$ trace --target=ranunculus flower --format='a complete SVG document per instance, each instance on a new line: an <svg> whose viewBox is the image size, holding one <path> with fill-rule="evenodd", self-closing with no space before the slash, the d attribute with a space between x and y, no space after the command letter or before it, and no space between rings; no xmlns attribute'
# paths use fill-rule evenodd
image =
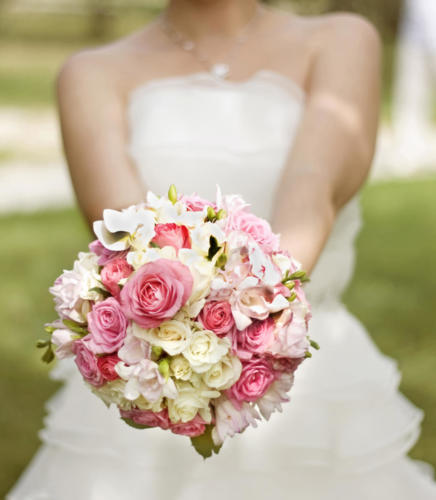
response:
<svg viewBox="0 0 436 500"><path fill-rule="evenodd" d="M87 343L83 339L75 341L73 348L75 355L75 362L80 372L85 380L92 385L98 387L104 384L104 379L98 367L97 358L88 348Z"/></svg>
<svg viewBox="0 0 436 500"><path fill-rule="evenodd" d="M246 328L243 330L236 332L236 348L238 356L244 359L250 359L255 354L262 354L266 352L268 347L271 345L274 339L274 330L275 326L273 318L268 318L262 321L256 320Z"/></svg>
<svg viewBox="0 0 436 500"><path fill-rule="evenodd" d="M159 259L146 264L131 276L123 288L120 295L123 310L127 317L145 329L157 327L164 321L173 317L187 301L192 293L193 279L188 267L177 261L166 259Z"/></svg>
<svg viewBox="0 0 436 500"><path fill-rule="evenodd" d="M135 423L141 425L152 427L159 427L166 430L170 427L170 422L168 417L168 413L167 409L162 410L159 412L155 412L148 410L141 410L136 408L131 410L120 410L120 414L122 418L130 419Z"/></svg>
<svg viewBox="0 0 436 500"><path fill-rule="evenodd" d="M120 360L117 355L109 355L103 356L98 358L97 363L98 368L101 373L103 377L106 381L112 381L119 378L118 374L115 370L115 366Z"/></svg>
<svg viewBox="0 0 436 500"><path fill-rule="evenodd" d="M193 419L185 423L180 423L172 424L170 428L173 433L183 435L190 437L195 437L201 435L205 432L206 424L202 417L198 413Z"/></svg>
<svg viewBox="0 0 436 500"><path fill-rule="evenodd" d="M116 297L120 294L120 289L119 284L120 280L124 279L130 276L133 271L133 267L123 258L114 258L107 263L103 268L101 272L101 280L106 289L114 296Z"/></svg>
<svg viewBox="0 0 436 500"><path fill-rule="evenodd" d="M103 266L107 264L110 261L116 258L123 258L127 255L127 251L113 251L105 248L98 239L89 244L89 250L95 254L99 257L98 265Z"/></svg>
<svg viewBox="0 0 436 500"><path fill-rule="evenodd" d="M178 249L183 248L191 248L189 229L184 225L180 225L173 223L167 223L165 224L157 224L155 227L155 236L151 241L160 247L171 246L178 250Z"/></svg>
<svg viewBox="0 0 436 500"><path fill-rule="evenodd" d="M117 300L112 297L96 304L88 315L88 323L90 334L89 347L95 354L107 354L115 352L121 347L126 336L126 331L128 322Z"/></svg>
<svg viewBox="0 0 436 500"><path fill-rule="evenodd" d="M230 211L227 219L226 220L226 233L233 231L241 231L250 235L261 247L264 251L270 253L279 250L279 237L277 234L273 233L270 225L267 221L258 217L242 208L242 209L234 211Z"/></svg>
<svg viewBox="0 0 436 500"><path fill-rule="evenodd" d="M232 397L239 402L244 401L249 402L253 402L262 397L266 392L275 379L275 374L270 364L265 359L253 359L247 362L243 362L243 369L239 379L229 390Z"/></svg>
<svg viewBox="0 0 436 500"><path fill-rule="evenodd" d="M208 301L201 311L199 317L199 319L205 328L212 331L219 336L224 336L234 327L235 323L229 302L225 301Z"/></svg>

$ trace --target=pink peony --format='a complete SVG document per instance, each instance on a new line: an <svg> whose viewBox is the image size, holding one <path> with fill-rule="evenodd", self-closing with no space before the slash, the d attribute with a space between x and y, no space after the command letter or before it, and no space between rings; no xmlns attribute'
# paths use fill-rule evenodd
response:
<svg viewBox="0 0 436 500"><path fill-rule="evenodd" d="M261 354L266 352L268 347L271 345L274 339L274 329L275 327L273 318L268 318L263 321L256 320L246 328L236 333L236 349L238 356L244 359L250 359L255 354Z"/></svg>
<svg viewBox="0 0 436 500"><path fill-rule="evenodd" d="M109 355L103 356L98 358L97 362L98 368L101 373L103 377L106 381L112 381L119 378L117 373L114 368L115 366L120 360L117 355Z"/></svg>
<svg viewBox="0 0 436 500"><path fill-rule="evenodd" d="M165 430L169 429L170 425L167 408L159 412L154 412L150 410L142 410L135 408L131 410L120 410L120 414L122 418L129 419L133 421L134 423L150 427L159 427Z"/></svg>
<svg viewBox="0 0 436 500"><path fill-rule="evenodd" d="M178 249L183 248L191 248L190 237L189 231L187 227L183 225L178 225L174 223L168 223L164 224L157 224L155 227L155 236L151 241L160 247L171 246L178 250Z"/></svg>
<svg viewBox="0 0 436 500"><path fill-rule="evenodd" d="M120 292L120 288L118 284L120 280L129 277L133 271L133 267L123 258L118 257L113 259L106 263L101 272L101 280L106 289L114 296L117 297Z"/></svg>
<svg viewBox="0 0 436 500"><path fill-rule="evenodd" d="M192 420L185 423L177 423L171 425L171 430L173 433L187 436L191 437L195 437L201 435L205 432L206 424L198 413Z"/></svg>
<svg viewBox="0 0 436 500"><path fill-rule="evenodd" d="M229 389L230 396L240 403L242 401L251 402L255 401L264 395L268 389L270 385L274 382L275 378L274 372L270 364L264 359L253 359L249 361L243 362L243 369L239 380Z"/></svg>
<svg viewBox="0 0 436 500"><path fill-rule="evenodd" d="M88 315L88 324L90 332L89 347L95 354L106 354L115 352L121 347L126 336L126 331L128 322L117 300L111 297L96 304Z"/></svg>
<svg viewBox="0 0 436 500"><path fill-rule="evenodd" d="M87 343L83 340L78 340L74 342L73 350L76 356L75 362L80 372L85 380L92 385L98 387L104 384L104 379L98 367L97 357L88 348Z"/></svg>
<svg viewBox="0 0 436 500"><path fill-rule="evenodd" d="M189 211L202 211L205 206L212 206L216 210L216 205L207 200L202 198L196 194L193 194L189 196L184 195L180 197L180 201L186 206Z"/></svg>
<svg viewBox="0 0 436 500"><path fill-rule="evenodd" d="M120 293L122 308L128 318L134 321L143 328L147 329L156 327L164 321L173 317L183 306L191 295L193 284L193 278L188 267L177 261L166 259L159 259L143 265L127 282Z"/></svg>
<svg viewBox="0 0 436 500"><path fill-rule="evenodd" d="M98 240L95 240L89 244L89 250L95 254L100 257L98 261L98 265L103 266L107 264L107 263L115 258L123 258L127 255L127 251L112 251L104 247L102 243Z"/></svg>
<svg viewBox="0 0 436 500"><path fill-rule="evenodd" d="M225 335L231 331L235 324L230 304L226 301L208 301L204 306L199 315L199 319L205 329L213 331L216 335L221 336Z"/></svg>
<svg viewBox="0 0 436 500"><path fill-rule="evenodd" d="M274 252L279 250L279 236L272 232L271 226L267 221L256 216L244 208L234 211L230 211L226 223L226 233L233 231L241 231L250 235L261 247L265 252L269 253Z"/></svg>

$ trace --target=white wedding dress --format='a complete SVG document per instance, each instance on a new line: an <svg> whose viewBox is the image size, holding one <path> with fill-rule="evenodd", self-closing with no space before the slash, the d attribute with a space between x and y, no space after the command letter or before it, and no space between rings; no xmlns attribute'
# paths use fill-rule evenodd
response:
<svg viewBox="0 0 436 500"><path fill-rule="evenodd" d="M395 362L379 351L362 325L345 308L340 298L352 275L354 260L353 244L361 223L358 200L354 199L342 209L307 289L314 308L310 334L321 344L321 349L297 370L291 403L258 427L227 441L218 455L204 461L195 453L187 438L158 430L141 431L130 428L120 420L115 409L108 410L83 384L72 364L64 362L54 372L65 381L64 388L51 399L42 435L43 445L9 496L8 500L223 500L243 499L348 500L436 500L436 485L432 479L431 466L408 459L407 453L419 436L422 413L398 391L400 376ZM216 184L226 193L240 193L252 204L254 212L265 217L270 217L277 185L305 106L305 94L293 81L272 71L262 70L244 82L216 81L207 73L155 80L136 88L130 96L128 114L131 131L129 150L148 189L164 194L171 182L183 193L195 192L206 197L214 197Z"/></svg>

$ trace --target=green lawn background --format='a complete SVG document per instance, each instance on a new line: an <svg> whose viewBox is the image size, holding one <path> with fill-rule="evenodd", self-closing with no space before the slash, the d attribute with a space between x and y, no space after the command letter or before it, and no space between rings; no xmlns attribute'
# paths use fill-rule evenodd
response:
<svg viewBox="0 0 436 500"><path fill-rule="evenodd" d="M436 465L436 390L434 375L436 344L436 263L436 177L425 179L379 183L363 189L362 204L365 224L357 242L357 266L355 278L345 297L346 304L366 325L381 350L397 359L403 374L402 390L416 404L426 411L422 437L411 455ZM40 355L34 347L35 341L42 336L42 324L54 318L51 300L47 289L63 268L70 268L77 252L86 248L90 236L77 211L71 209L23 215L9 215L0 217L0 261L1 265L0 310L2 333L0 340L0 396L2 403L0 418L1 437L0 478L0 498L10 488L38 446L37 430L41 428L45 401L59 386L48 378L48 368L38 360Z"/></svg>

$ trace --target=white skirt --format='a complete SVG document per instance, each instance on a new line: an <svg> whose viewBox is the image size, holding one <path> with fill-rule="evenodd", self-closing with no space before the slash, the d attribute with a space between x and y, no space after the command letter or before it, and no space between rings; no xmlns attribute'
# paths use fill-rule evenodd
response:
<svg viewBox="0 0 436 500"><path fill-rule="evenodd" d="M70 361L59 364L54 374L66 380L65 386L48 402L48 414L41 436L44 443L6 500L203 500L263 499L334 500L436 500L436 487L431 466L408 458L407 453L418 438L423 414L398 391L400 376L394 361L380 353L361 324L339 302L315 309L310 333L322 347L297 370L294 387L291 392L291 402L285 405L283 412L226 442L219 455L205 461L192 449L188 438L159 430L135 430L121 421L115 408L109 410L84 385Z"/></svg>

